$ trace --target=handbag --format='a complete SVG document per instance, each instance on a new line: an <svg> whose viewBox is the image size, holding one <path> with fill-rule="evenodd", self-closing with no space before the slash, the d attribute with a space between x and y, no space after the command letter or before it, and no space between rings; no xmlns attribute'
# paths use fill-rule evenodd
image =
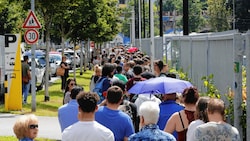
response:
<svg viewBox="0 0 250 141"><path fill-rule="evenodd" d="M64 76L65 70L64 68L60 67L58 67L56 71L56 75L59 76Z"/></svg>
<svg viewBox="0 0 250 141"><path fill-rule="evenodd" d="M29 82L29 77L28 76L24 76L23 78L22 76L22 81L24 84L28 84Z"/></svg>

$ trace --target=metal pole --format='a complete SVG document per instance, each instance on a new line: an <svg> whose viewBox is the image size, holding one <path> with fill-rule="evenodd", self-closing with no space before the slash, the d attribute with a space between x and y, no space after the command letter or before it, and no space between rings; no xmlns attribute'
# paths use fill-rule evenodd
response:
<svg viewBox="0 0 250 141"><path fill-rule="evenodd" d="M143 31L143 37L146 38L146 21L145 16L146 18L145 9L145 1L143 0L143 29L144 33Z"/></svg>
<svg viewBox="0 0 250 141"><path fill-rule="evenodd" d="M4 80L5 76L5 42L4 38L5 38L4 36L0 35L0 56L1 54L0 59L1 57L0 64L0 94L2 94L3 96L2 102L4 102L4 94L6 93L5 90L5 85L4 87L5 78ZM6 105L5 107L7 107Z"/></svg>
<svg viewBox="0 0 250 141"><path fill-rule="evenodd" d="M155 56L154 51L154 15L153 11L154 13L153 8L153 0L150 0L150 30L151 44L151 56L150 54L151 58L151 69L153 73L154 71L154 64L153 66L154 58L154 54Z"/></svg>
<svg viewBox="0 0 250 141"><path fill-rule="evenodd" d="M233 30L235 30L235 0L233 0Z"/></svg>
<svg viewBox="0 0 250 141"><path fill-rule="evenodd" d="M132 6L132 44L130 45L134 46L135 44L135 15L134 6Z"/></svg>
<svg viewBox="0 0 250 141"><path fill-rule="evenodd" d="M159 0L159 6L160 6L159 10L160 8L159 13L160 27L160 37L163 37L163 15L162 11L163 13L162 6L162 0Z"/></svg>
<svg viewBox="0 0 250 141"><path fill-rule="evenodd" d="M246 63L247 61L246 70L247 75L246 78L247 76L246 82L247 88L246 86L247 90L247 103L250 103L250 97L249 99L250 95L250 31L249 29L246 35L246 56L247 60ZM247 137L246 137L248 141L250 140L250 135L249 137L250 133L250 104L247 104L246 110L247 112L247 118L246 125L248 125L247 128L246 132Z"/></svg>
<svg viewBox="0 0 250 141"><path fill-rule="evenodd" d="M149 2L149 9L148 10L149 10L149 16L148 17L149 17L149 19L148 19L149 22L148 24L149 24L149 31L148 31L149 35L151 33L151 31L150 32L151 28L150 27L152 27L150 26L151 24L150 14L152 10L151 10L151 5L153 4L151 2ZM146 34L147 37L150 37ZM151 0L150 0L151 1Z"/></svg>
<svg viewBox="0 0 250 141"><path fill-rule="evenodd" d="M234 74L235 81L234 94L233 104L234 110L234 125L238 130L241 138L242 136L243 138L242 133L242 125L240 124L241 120L242 112L241 106L242 102L242 60L243 56L241 53L242 49L242 45L241 42L242 42L240 34L234 34L234 40L233 38L234 48L234 53L235 69L236 67Z"/></svg>
<svg viewBox="0 0 250 141"><path fill-rule="evenodd" d="M188 0L183 0L183 35L189 35L189 11L188 8L189 10L188 5Z"/></svg>
<svg viewBox="0 0 250 141"><path fill-rule="evenodd" d="M33 43L32 45L31 54L31 61L32 59L31 66L31 77L32 75L31 82L31 88L32 102L31 101L32 105L32 112L35 112L36 110L36 89L35 76L34 78L35 74L35 51L36 47ZM35 0L31 0L31 11L35 12Z"/></svg>
<svg viewBox="0 0 250 141"><path fill-rule="evenodd" d="M138 5L139 19L139 46L140 52L142 50L141 41L141 0L138 0Z"/></svg>

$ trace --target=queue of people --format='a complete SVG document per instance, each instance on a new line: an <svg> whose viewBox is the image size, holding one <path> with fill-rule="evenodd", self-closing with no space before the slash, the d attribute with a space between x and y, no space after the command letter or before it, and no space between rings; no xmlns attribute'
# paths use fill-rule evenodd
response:
<svg viewBox="0 0 250 141"><path fill-rule="evenodd" d="M224 121L225 107L223 101L218 99L205 97L200 97L198 90L194 87L188 87L182 92L180 100L178 99L180 94L172 93L157 95L140 95L127 92L133 86L138 82L144 81L153 77L171 77L176 78L176 74L169 74L167 66L162 60L150 60L150 57L140 52L128 53L121 48L119 50L113 49L110 54L102 54L103 60L99 57L95 57L93 64L95 64L94 69L94 73L91 79L90 91L88 93L76 85L76 80L68 79L65 91L64 102L58 111L58 117L62 133L62 141L68 141L91 140L100 141L104 140L127 141L143 141L158 140L179 141L206 140L210 141L219 140L239 141L240 137L237 129ZM154 61L154 73L150 69L150 61Z"/></svg>

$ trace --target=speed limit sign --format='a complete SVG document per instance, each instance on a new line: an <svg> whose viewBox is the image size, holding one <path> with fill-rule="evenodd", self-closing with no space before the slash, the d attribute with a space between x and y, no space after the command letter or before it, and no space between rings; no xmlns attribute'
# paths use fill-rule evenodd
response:
<svg viewBox="0 0 250 141"><path fill-rule="evenodd" d="M24 38L28 45L29 44L33 44L37 42L39 37L39 34L37 30L33 29L28 29L25 33Z"/></svg>

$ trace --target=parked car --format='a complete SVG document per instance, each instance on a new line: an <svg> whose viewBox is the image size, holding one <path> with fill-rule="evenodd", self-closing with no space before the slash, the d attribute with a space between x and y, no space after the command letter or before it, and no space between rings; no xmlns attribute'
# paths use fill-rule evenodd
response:
<svg viewBox="0 0 250 141"><path fill-rule="evenodd" d="M51 75L55 76L56 74L56 70L60 65L62 60L62 56L60 52L49 52L49 59L51 71Z"/></svg>
<svg viewBox="0 0 250 141"><path fill-rule="evenodd" d="M73 63L70 64L71 66L72 69L74 65L74 58L75 56L75 61L76 67L79 67L80 65L80 58L77 54L77 53L72 50L65 50L64 53L64 55L68 57L71 61Z"/></svg>
<svg viewBox="0 0 250 141"><path fill-rule="evenodd" d="M45 82L45 73L46 69L44 65L39 62L39 59L36 58L35 61L35 79L36 87L36 91L38 91L42 89L43 89ZM30 66L30 71L31 69L31 59L29 59L29 62L28 62ZM50 81L50 77L49 75L49 79ZM31 87L30 90L31 92Z"/></svg>

